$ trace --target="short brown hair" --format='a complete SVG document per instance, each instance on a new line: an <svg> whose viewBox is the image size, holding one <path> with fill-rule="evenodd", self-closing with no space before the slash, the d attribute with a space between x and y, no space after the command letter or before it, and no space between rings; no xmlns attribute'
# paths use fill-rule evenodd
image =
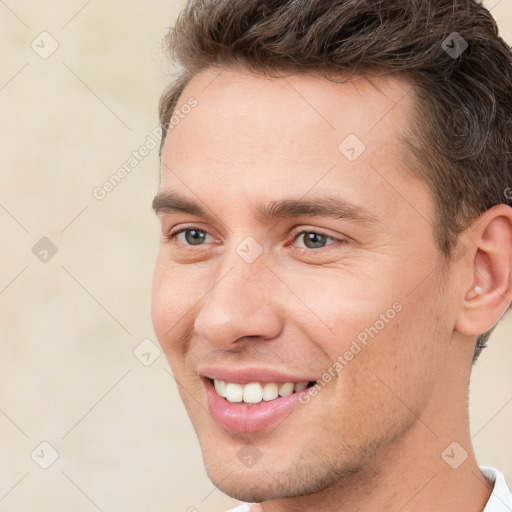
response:
<svg viewBox="0 0 512 512"><path fill-rule="evenodd" d="M475 0L190 0L166 38L166 46L181 69L176 78L162 94L159 110L163 133L162 148L171 117L182 92L194 75L210 67L242 66L251 71L263 74L301 72L321 74L327 79L344 73L366 75L400 73L413 85L417 98L417 124L407 142L410 152L421 166L421 175L431 188L436 206L436 216L433 231L441 252L447 259L453 256L458 236L478 216L491 207L503 203L512 206L512 173L512 56L510 47L499 36L496 22L488 10ZM492 330L479 336L475 350L474 361L484 346Z"/></svg>

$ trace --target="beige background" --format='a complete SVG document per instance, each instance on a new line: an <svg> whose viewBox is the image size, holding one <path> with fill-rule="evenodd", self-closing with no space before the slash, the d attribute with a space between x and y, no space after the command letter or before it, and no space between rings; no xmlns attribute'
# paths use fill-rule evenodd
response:
<svg viewBox="0 0 512 512"><path fill-rule="evenodd" d="M170 0L131 1L111 0L0 0L0 132L2 136L0 167L0 223L1 245L0 286L0 326L4 347L0 361L0 511L100 511L104 512L179 511L219 512L233 502L216 490L206 477L196 439L162 354L146 367L132 351L146 338L154 340L149 311L152 268L157 249L158 229L149 205L157 187L158 163L156 148L102 201L93 198L92 190L106 181L143 143L157 124L157 101L168 72L161 53L161 38L183 3ZM510 340L512 325L510 317L501 323L474 372L471 399L471 423L479 462L500 468L512 483L512 347ZM507 40L512 42L512 0L488 2ZM48 237L59 251L42 263L31 250L42 237ZM58 458L47 470L39 466L51 462L52 449L42 443L47 441L58 453ZM145 359L159 354L153 345ZM45 245L39 248L39 258L45 257ZM54 40L60 46L49 56Z"/></svg>

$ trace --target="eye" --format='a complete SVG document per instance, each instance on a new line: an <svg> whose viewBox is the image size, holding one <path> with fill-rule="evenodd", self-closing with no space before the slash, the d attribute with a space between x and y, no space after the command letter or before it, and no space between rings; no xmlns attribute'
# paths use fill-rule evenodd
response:
<svg viewBox="0 0 512 512"><path fill-rule="evenodd" d="M184 228L174 232L169 233L165 238L169 241L174 242L179 235L184 234L184 241L181 242L185 245L202 245L207 236L211 236L207 231L194 228L196 227L191 227L187 228Z"/></svg>
<svg viewBox="0 0 512 512"><path fill-rule="evenodd" d="M315 231L308 231L302 230L294 236L294 240L297 240L302 237L305 248L314 250L317 249L321 249L327 245L334 245L325 243L330 240L335 242L339 240L331 236ZM303 246L298 248L304 250Z"/></svg>

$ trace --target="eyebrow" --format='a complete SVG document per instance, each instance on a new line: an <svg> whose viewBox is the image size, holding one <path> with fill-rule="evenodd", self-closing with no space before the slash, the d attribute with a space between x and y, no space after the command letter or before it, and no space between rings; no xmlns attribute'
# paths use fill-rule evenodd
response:
<svg viewBox="0 0 512 512"><path fill-rule="evenodd" d="M268 220L280 218L291 218L305 216L314 216L362 222L374 222L378 221L368 210L338 197L325 196L305 199L283 199L275 201L271 201L266 205L256 205L255 210L263 219ZM167 214L181 212L200 217L212 218L199 204L175 192L160 193L154 198L152 206L156 214Z"/></svg>

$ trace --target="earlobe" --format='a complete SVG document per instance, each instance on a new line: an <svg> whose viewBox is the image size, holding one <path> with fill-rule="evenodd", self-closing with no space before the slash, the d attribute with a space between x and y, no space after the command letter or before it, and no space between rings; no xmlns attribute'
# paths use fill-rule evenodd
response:
<svg viewBox="0 0 512 512"><path fill-rule="evenodd" d="M512 208L506 205L497 205L486 212L473 223L474 227L469 237L473 240L471 254L472 254L471 279L459 311L455 328L458 332L468 335L479 335L491 329L499 320L508 308L512 298Z"/></svg>

